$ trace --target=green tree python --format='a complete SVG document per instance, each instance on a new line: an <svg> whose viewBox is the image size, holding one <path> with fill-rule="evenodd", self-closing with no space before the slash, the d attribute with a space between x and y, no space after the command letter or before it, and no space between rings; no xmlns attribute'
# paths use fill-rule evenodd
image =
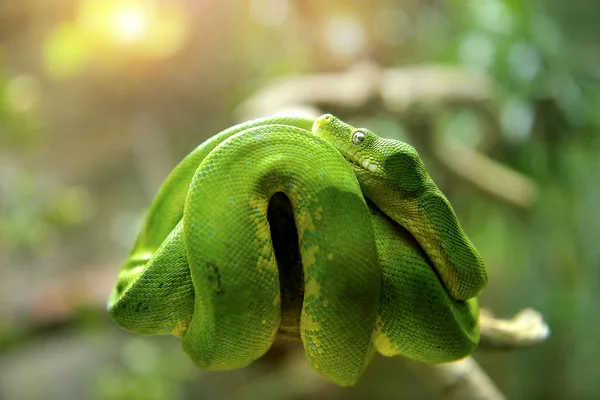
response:
<svg viewBox="0 0 600 400"><path fill-rule="evenodd" d="M170 334L181 338L183 351L202 369L224 370L244 367L264 355L276 338L283 322L282 297L285 293L275 251L274 218L269 218L269 203L275 199L288 201L301 268L301 299L296 323L309 365L325 378L343 386L354 385L376 352L386 356L401 355L428 363L450 362L471 354L479 340L477 297L488 281L483 261L463 231L450 204L431 179L416 151L406 143L382 138L367 129L357 129L328 114L316 119L297 117L272 117L247 122L220 132L196 148L171 172L156 196L131 253L122 268L107 305L111 317L125 329L145 335Z"/></svg>

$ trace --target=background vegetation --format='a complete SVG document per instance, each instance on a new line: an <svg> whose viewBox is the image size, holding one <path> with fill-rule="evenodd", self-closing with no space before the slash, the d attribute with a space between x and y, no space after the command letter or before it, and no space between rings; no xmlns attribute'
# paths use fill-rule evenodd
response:
<svg viewBox="0 0 600 400"><path fill-rule="evenodd" d="M30 1L2 0L0 12L0 399L96 398L101 399L269 398L349 398L428 397L428 392L399 359L376 359L356 388L341 389L323 382L313 388L295 384L309 378L296 346L278 345L268 356L244 370L218 373L198 371L179 349L178 341L170 337L144 338L119 330L104 312L104 302L136 234L144 212L165 176L186 153L212 134L237 122L234 108L274 78L286 75L344 71L365 60L383 67L420 68L432 64L458 67L474 77L470 89L477 91L483 75L491 83L486 100L455 104L423 101L395 114L377 101L364 108L333 108L384 135L411 139L455 207L461 222L487 262L491 282L480 303L500 316L508 316L531 305L545 315L553 333L546 343L525 351L474 355L498 386L509 398L582 399L599 397L598 372L600 325L597 308L600 288L600 212L600 31L597 27L600 9L593 0L558 1L490 0L414 1L218 0L64 0ZM473 147L528 180L535 196L527 202L509 202L448 171L436 153L429 153L420 132ZM489 182L507 193L517 190L505 181ZM452 84L451 80L432 83L441 87Z"/></svg>

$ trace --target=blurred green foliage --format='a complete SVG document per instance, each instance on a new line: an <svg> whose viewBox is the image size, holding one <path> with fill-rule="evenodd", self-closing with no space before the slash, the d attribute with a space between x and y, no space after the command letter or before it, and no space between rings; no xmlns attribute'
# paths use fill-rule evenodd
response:
<svg viewBox="0 0 600 400"><path fill-rule="evenodd" d="M235 372L201 373L183 356L174 338L139 338L117 330L97 304L79 304L87 291L107 291L111 283L95 276L87 287L80 275L104 270L112 280L134 239L139 222L158 185L177 161L207 136L234 123L233 108L272 79L282 75L342 70L365 58L385 67L448 64L489 76L494 83L491 103L492 125L471 105L437 106L424 114L433 119L436 133L478 148L496 161L533 179L539 187L538 200L530 209L520 209L493 198L452 176L430 156L425 162L451 200L464 227L487 261L491 282L480 303L505 317L529 305L543 312L553 332L549 341L529 350L511 353L476 353L476 358L509 398L588 399L600 396L596 366L600 353L596 340L600 333L596 309L600 287L600 214L595 210L600 201L600 32L597 28L599 9L592 0L527 2L518 0L322 2L282 0L162 2L144 18L135 13L136 1L122 26L102 23L80 10L92 6L90 1L21 2L10 0L0 5L0 271L0 337L10 337L10 346L0 346L0 398L53 398L66 391L76 397L107 399L156 399L195 398L200 394L224 399L258 379L266 364ZM425 397L427 393L396 360L376 360L356 389L342 391L331 387L306 398ZM360 123L386 136L413 139L416 132L378 105L377 109L359 110ZM144 34L158 14L183 27L167 40ZM46 320L57 313L67 324ZM275 387L278 375L265 375Z"/></svg>

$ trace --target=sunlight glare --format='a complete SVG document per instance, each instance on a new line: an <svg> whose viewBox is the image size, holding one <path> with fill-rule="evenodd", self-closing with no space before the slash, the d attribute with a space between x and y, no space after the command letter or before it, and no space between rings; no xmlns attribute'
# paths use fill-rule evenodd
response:
<svg viewBox="0 0 600 400"><path fill-rule="evenodd" d="M137 3L132 3L123 5L121 9L117 9L113 15L113 21L114 33L117 38L127 42L131 42L140 41L148 33L148 21L149 17L147 11Z"/></svg>
<svg viewBox="0 0 600 400"><path fill-rule="evenodd" d="M189 20L186 14L185 4L177 2L158 2L143 0L107 0L103 1L93 0L86 0L82 5L78 19L79 25L92 46L104 50L95 54L123 54L124 50L128 56L144 56L157 59L169 58L182 48L189 33Z"/></svg>

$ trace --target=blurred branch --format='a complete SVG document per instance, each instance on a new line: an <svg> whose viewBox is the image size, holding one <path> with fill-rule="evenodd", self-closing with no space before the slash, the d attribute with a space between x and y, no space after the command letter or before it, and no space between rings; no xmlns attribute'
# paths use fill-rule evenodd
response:
<svg viewBox="0 0 600 400"><path fill-rule="evenodd" d="M381 100L388 111L396 113L403 112L416 104L447 103L453 102L474 103L489 100L491 96L491 83L483 76L458 68L432 65L407 68L394 68L383 70L373 63L360 63L351 67L348 71L337 73L325 73L277 78L259 90L239 106L236 112L240 120L246 120L270 114L274 111L303 105L324 106L333 106L347 108L362 108L377 100Z"/></svg>
<svg viewBox="0 0 600 400"><path fill-rule="evenodd" d="M490 100L492 84L485 76L455 67L434 66L382 69L371 63L362 63L354 66L345 72L295 76L276 79L258 91L238 107L236 112L240 121L287 111L300 111L313 116L320 114L319 107L352 110L366 107L380 102L389 113L406 113L418 105L462 104L480 111L480 104ZM537 198L538 188L533 180L498 163L477 150L454 143L441 143L433 129L417 132L428 137L419 139L436 160L462 180L477 187L489 195L520 208L530 208Z"/></svg>
<svg viewBox="0 0 600 400"><path fill-rule="evenodd" d="M346 72L338 73L323 73L310 75L282 77L274 80L259 90L239 106L236 112L238 119L243 121L272 114L279 111L297 107L334 105L346 108L356 108L364 106L367 102L377 97L381 73L379 69L373 64L358 64Z"/></svg>
<svg viewBox="0 0 600 400"><path fill-rule="evenodd" d="M529 208L534 204L537 198L537 185L533 180L524 175L505 167L472 148L456 143L445 145L435 142L432 151L438 161L454 174L494 197L512 205L522 208Z"/></svg>
<svg viewBox="0 0 600 400"><path fill-rule="evenodd" d="M444 364L430 365L406 359L407 364L440 399L451 400L499 400L505 398L493 382L481 368L473 358L469 357L456 362Z"/></svg>
<svg viewBox="0 0 600 400"><path fill-rule="evenodd" d="M454 67L430 65L405 68L393 68L383 71L379 85L379 93L385 107L388 111L397 113L404 112L416 104L465 103L477 103L490 100L492 84L485 75Z"/></svg>
<svg viewBox="0 0 600 400"><path fill-rule="evenodd" d="M502 349L506 350L517 349L531 346L542 342L548 338L550 334L550 330L540 313L532 309L529 308L522 310L509 320L494 318L488 310L480 309L480 325L481 331L480 348L489 349Z"/></svg>

